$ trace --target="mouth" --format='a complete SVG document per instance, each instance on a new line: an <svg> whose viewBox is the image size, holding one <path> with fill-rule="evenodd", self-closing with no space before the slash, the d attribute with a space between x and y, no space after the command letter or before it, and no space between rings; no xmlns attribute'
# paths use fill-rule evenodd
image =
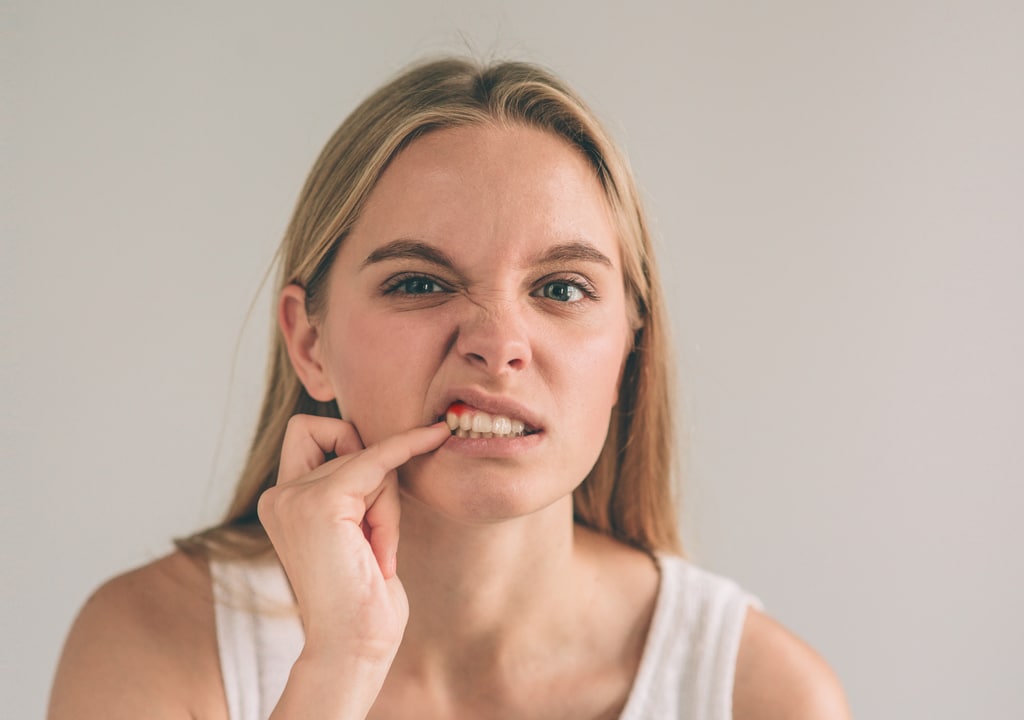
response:
<svg viewBox="0 0 1024 720"><path fill-rule="evenodd" d="M449 406L444 416L437 419L445 421L453 436L463 438L508 438L521 437L539 432L536 428L531 427L522 420L504 415L488 413L457 400Z"/></svg>

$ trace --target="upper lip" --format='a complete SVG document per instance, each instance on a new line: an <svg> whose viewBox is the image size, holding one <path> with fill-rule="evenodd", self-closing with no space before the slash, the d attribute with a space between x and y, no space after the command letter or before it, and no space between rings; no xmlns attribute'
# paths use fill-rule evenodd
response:
<svg viewBox="0 0 1024 720"><path fill-rule="evenodd" d="M469 387L453 388L447 391L442 398L442 405L432 417L444 417L448 408L456 401L460 401L467 405L492 415L501 415L514 419L521 420L529 429L538 430L543 429L543 421L537 414L512 398L492 395L477 389Z"/></svg>

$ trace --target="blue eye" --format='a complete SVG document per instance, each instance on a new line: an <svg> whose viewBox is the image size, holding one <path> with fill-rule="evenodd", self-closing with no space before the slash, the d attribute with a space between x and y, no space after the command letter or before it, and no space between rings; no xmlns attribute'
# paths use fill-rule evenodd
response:
<svg viewBox="0 0 1024 720"><path fill-rule="evenodd" d="M542 286L541 295L546 298L566 303L570 303L577 302L585 298L585 292L576 284L568 281L551 281Z"/></svg>

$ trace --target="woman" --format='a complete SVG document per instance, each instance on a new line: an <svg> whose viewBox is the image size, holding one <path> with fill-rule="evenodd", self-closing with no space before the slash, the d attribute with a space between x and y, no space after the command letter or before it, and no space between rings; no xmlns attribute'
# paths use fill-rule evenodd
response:
<svg viewBox="0 0 1024 720"><path fill-rule="evenodd" d="M267 391L253 446L225 523L180 543L177 553L108 583L86 604L68 639L51 698L51 717L356 718L505 717L634 718L841 718L846 712L841 690L828 668L809 648L767 617L735 586L681 560L669 482L672 437L662 301L643 215L627 166L587 108L555 78L531 65L508 63L483 68L453 58L408 70L363 103L330 140L310 174L282 246L278 323Z"/></svg>

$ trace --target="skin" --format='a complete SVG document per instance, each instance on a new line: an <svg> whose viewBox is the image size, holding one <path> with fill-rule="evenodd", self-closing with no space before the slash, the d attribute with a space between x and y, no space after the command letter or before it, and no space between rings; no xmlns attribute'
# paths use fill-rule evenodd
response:
<svg viewBox="0 0 1024 720"><path fill-rule="evenodd" d="M629 336L618 244L599 183L584 158L558 137L524 127L479 126L435 132L413 142L386 170L332 266L323 316L307 317L302 288L283 289L278 316L293 365L312 397L337 400L344 420L298 416L288 425L277 486L260 498L260 515L294 589L307 640L273 717L558 717L615 718L625 703L641 656L658 588L658 573L649 556L573 525L571 493L597 459L615 398ZM209 576L202 564L174 555L111 582L90 599L69 636L51 699L51 717L227 717L217 661ZM736 718L845 718L845 701L833 674L814 652L770 618L750 610L741 642L734 697ZM458 441L436 419L454 399L527 419L539 432L518 440Z"/></svg>

